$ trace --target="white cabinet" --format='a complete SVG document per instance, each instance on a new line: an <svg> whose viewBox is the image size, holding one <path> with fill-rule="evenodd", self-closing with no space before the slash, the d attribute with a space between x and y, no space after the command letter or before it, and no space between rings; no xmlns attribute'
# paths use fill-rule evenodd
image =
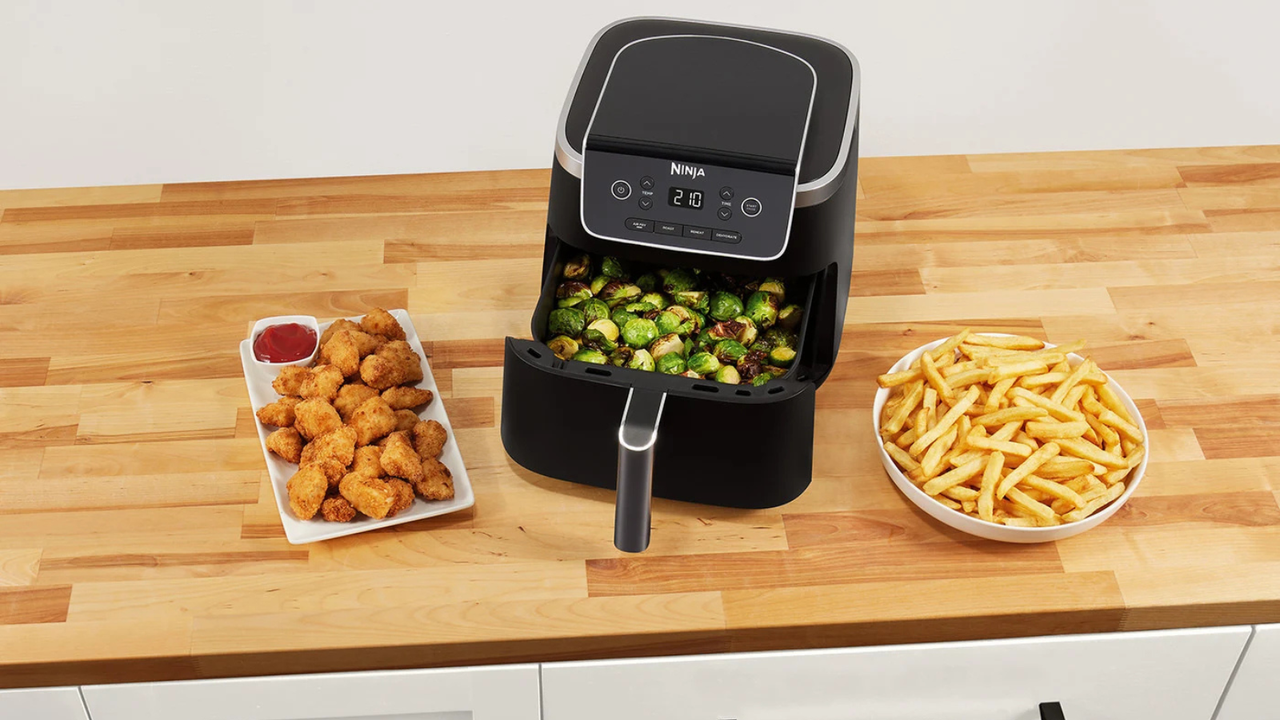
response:
<svg viewBox="0 0 1280 720"><path fill-rule="evenodd" d="M88 720L78 689L73 687L0 690L0 720Z"/></svg>
<svg viewBox="0 0 1280 720"><path fill-rule="evenodd" d="M1247 648L1223 701L1217 720L1273 720L1280 716L1280 699L1275 692L1277 680L1280 676L1280 625L1273 624L1256 626L1254 635Z"/></svg>
<svg viewBox="0 0 1280 720"><path fill-rule="evenodd" d="M489 667L306 675L196 681L87 686L81 688L92 720L534 720L539 720L539 681L537 664Z"/></svg>
<svg viewBox="0 0 1280 720"><path fill-rule="evenodd" d="M741 654L545 664L542 668L543 720L836 720L1038 720L1041 702L1060 701L1066 720L1131 720L1138 717L1166 720L1210 720L1251 631L1249 627L1219 628L809 651Z"/></svg>

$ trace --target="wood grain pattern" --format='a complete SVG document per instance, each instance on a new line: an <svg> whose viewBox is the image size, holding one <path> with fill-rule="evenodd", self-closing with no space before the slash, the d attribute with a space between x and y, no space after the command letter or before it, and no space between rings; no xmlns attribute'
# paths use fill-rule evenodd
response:
<svg viewBox="0 0 1280 720"><path fill-rule="evenodd" d="M541 170L0 192L0 687L837 646L1280 621L1280 145L1060 153L862 159L855 259L840 360L817 396L813 484L785 507L750 512L655 500L653 545L639 557L612 548L613 493L534 475L511 463L500 441L503 336L527 336L541 262L549 173ZM996 545L943 528L905 501L884 475L869 428L875 377L905 352L966 326L1063 342L1086 339L1091 356L1135 397L1151 432L1151 464L1136 497L1107 524L1076 538L1041 547ZM273 314L356 315L373 305L408 307L422 338L476 491L477 505L465 512L313 545L288 545L264 470L236 350L252 319Z"/></svg>

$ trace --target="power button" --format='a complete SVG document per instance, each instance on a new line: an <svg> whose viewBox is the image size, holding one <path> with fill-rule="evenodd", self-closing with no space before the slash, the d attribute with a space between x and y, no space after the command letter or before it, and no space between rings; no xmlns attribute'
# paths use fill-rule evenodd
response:
<svg viewBox="0 0 1280 720"><path fill-rule="evenodd" d="M611 188L612 195L619 200L625 200L631 195L632 189L628 182L620 179L615 181Z"/></svg>

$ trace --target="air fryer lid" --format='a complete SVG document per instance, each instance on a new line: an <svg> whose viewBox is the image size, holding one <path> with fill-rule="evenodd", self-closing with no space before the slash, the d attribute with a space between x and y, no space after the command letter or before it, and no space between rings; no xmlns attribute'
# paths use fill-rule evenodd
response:
<svg viewBox="0 0 1280 720"><path fill-rule="evenodd" d="M634 41L616 54L586 138L586 149L649 155L669 159L793 175L800 159L816 82L814 71L806 61L792 54L749 41L713 36L667 36Z"/></svg>

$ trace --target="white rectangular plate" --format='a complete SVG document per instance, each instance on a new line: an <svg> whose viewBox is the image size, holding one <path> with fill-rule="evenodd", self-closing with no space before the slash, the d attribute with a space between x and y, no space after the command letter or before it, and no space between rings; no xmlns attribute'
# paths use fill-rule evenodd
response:
<svg viewBox="0 0 1280 720"><path fill-rule="evenodd" d="M390 311L404 329L409 344L420 356L424 378L415 387L430 390L435 397L432 402L418 413L422 420L437 420L449 434L440 459L453 475L455 497L445 501L426 501L417 497L411 507L393 517L380 520L361 515L358 519L348 523L326 522L318 517L307 521L298 520L290 511L286 483L298 467L269 452L265 444L268 434L275 429L255 420L279 512L288 541L293 544L303 544L335 538L437 516L468 508L474 504L473 491L439 392L415 329L406 310L398 309ZM258 364L253 356L251 339L245 339L240 345L241 359L252 408L255 412L280 398L271 385L279 370ZM322 334L333 322L319 324L319 329ZM360 315L348 319L359 322Z"/></svg>

